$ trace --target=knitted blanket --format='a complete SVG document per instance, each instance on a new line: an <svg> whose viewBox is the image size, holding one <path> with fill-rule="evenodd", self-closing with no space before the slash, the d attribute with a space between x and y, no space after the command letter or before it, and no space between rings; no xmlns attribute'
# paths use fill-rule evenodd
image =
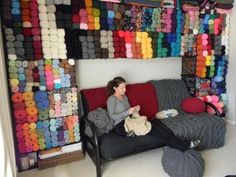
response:
<svg viewBox="0 0 236 177"><path fill-rule="evenodd" d="M162 120L162 122L166 125L173 131L175 135L184 139L193 140L197 140L197 139L201 140L200 149L213 148L217 148L223 146L225 137L226 128L225 123L223 119L217 116L206 113L194 114L189 114L181 111L180 106L182 99L190 96L190 95L183 81L181 80L171 80L165 79L167 80L161 80L151 81L156 90L157 98L158 98L159 110L161 111L166 109L170 109L174 108L178 110L180 114L176 117Z"/></svg>
<svg viewBox="0 0 236 177"><path fill-rule="evenodd" d="M172 130L175 135L183 139L194 140L200 139L201 143L198 147L200 149L206 149L222 147L224 144L226 130L226 126L224 120L220 117L213 115L207 113L193 114L186 113L181 111L179 115L177 117L160 120Z"/></svg>
<svg viewBox="0 0 236 177"><path fill-rule="evenodd" d="M104 134L109 132L114 126L114 120L110 119L108 114L106 110L102 108L96 108L98 109L89 112L87 117L88 119L89 120L94 123L97 129L98 135L100 136ZM92 135L91 129L86 123L85 133L89 136L91 137Z"/></svg>
<svg viewBox="0 0 236 177"><path fill-rule="evenodd" d="M165 79L163 80L154 80L150 81L153 85L155 87L158 100L159 110L160 111L168 109L175 109L180 110L180 104L183 99L190 96L190 95L186 87L184 82L181 80L169 79Z"/></svg>

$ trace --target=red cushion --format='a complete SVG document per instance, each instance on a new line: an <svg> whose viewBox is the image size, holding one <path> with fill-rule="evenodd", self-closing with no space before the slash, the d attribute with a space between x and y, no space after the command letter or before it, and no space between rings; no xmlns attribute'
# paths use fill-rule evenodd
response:
<svg viewBox="0 0 236 177"><path fill-rule="evenodd" d="M139 113L141 114L139 115L146 115L149 120L155 118L155 114L159 111L157 99L157 95L156 94L155 89L151 83L140 83L142 84L137 84L127 85L127 89L126 94L128 98L131 105L131 106L140 105L141 108Z"/></svg>
<svg viewBox="0 0 236 177"><path fill-rule="evenodd" d="M133 84L127 85L127 87L126 94L128 98L131 105L132 106L138 105L139 104L141 108L140 113L141 115L145 115L147 116L149 120L155 117L156 112L159 112L157 98L156 94L155 89L151 83L142 83L140 84ZM106 90L104 87L102 88L87 89L81 90L81 92L87 101L87 105L89 110L87 111L91 111L99 107L106 108L106 102L108 97L107 96Z"/></svg>
<svg viewBox="0 0 236 177"><path fill-rule="evenodd" d="M106 102L108 97L107 94L105 87L101 87L103 88L99 88L87 89L81 90L81 92L86 100L88 108L88 111L91 111L97 109L98 107L102 107L102 108L106 109Z"/></svg>
<svg viewBox="0 0 236 177"><path fill-rule="evenodd" d="M190 97L183 99L181 103L181 108L184 112L196 114L196 113L200 113L205 111L205 105L204 101L203 101L200 99L196 97Z"/></svg>

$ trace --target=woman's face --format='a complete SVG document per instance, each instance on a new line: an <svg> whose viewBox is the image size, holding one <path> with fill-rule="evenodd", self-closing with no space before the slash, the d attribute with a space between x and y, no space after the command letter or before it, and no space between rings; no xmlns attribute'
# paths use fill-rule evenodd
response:
<svg viewBox="0 0 236 177"><path fill-rule="evenodd" d="M126 84L127 83L123 82L117 87L114 87L115 93L115 94L124 95L125 95L126 89Z"/></svg>

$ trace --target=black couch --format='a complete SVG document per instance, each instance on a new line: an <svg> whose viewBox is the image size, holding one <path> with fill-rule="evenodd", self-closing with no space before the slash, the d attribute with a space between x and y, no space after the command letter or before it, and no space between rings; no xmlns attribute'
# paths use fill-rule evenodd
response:
<svg viewBox="0 0 236 177"><path fill-rule="evenodd" d="M197 149L203 149L218 148L223 146L226 129L225 122L215 107L208 103L206 104L212 106L216 113L216 115L211 115L205 112L198 114L190 114L182 112L180 108L180 103L182 99L190 96L186 87L182 80L165 80L150 81L146 83L133 84L127 85L127 95L131 104L138 103L147 110L144 110L143 114L147 113L151 117L156 110L160 111L165 109L174 108L179 111L179 115L174 118L166 119L162 120L164 124L171 128L174 134L182 138L191 140L194 139L200 139L201 143ZM87 116L89 112L99 107L106 108L106 101L107 97L105 87L100 88L86 89L81 90L81 95L83 107L84 115L82 119L85 125L90 127L92 131L92 136L84 133L84 148L88 153L96 165L97 177L101 177L101 166L103 162L112 160L156 148L162 147L164 144L158 139L148 134L144 136L128 137L122 137L112 132L110 132L101 136L98 136L96 125L87 119ZM155 107L149 110L150 103L153 105L154 101L157 102L157 110ZM139 95L137 98L133 95Z"/></svg>

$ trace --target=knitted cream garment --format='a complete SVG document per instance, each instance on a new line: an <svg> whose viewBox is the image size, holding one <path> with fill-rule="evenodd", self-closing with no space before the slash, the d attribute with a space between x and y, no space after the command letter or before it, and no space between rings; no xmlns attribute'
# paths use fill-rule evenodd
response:
<svg viewBox="0 0 236 177"><path fill-rule="evenodd" d="M141 116L137 113L138 114L133 114L132 117L127 117L125 120L125 125L124 123L125 131L127 132L134 131L134 133L138 136L145 135L150 132L151 128L151 124L148 120L147 122L147 117L145 116Z"/></svg>

